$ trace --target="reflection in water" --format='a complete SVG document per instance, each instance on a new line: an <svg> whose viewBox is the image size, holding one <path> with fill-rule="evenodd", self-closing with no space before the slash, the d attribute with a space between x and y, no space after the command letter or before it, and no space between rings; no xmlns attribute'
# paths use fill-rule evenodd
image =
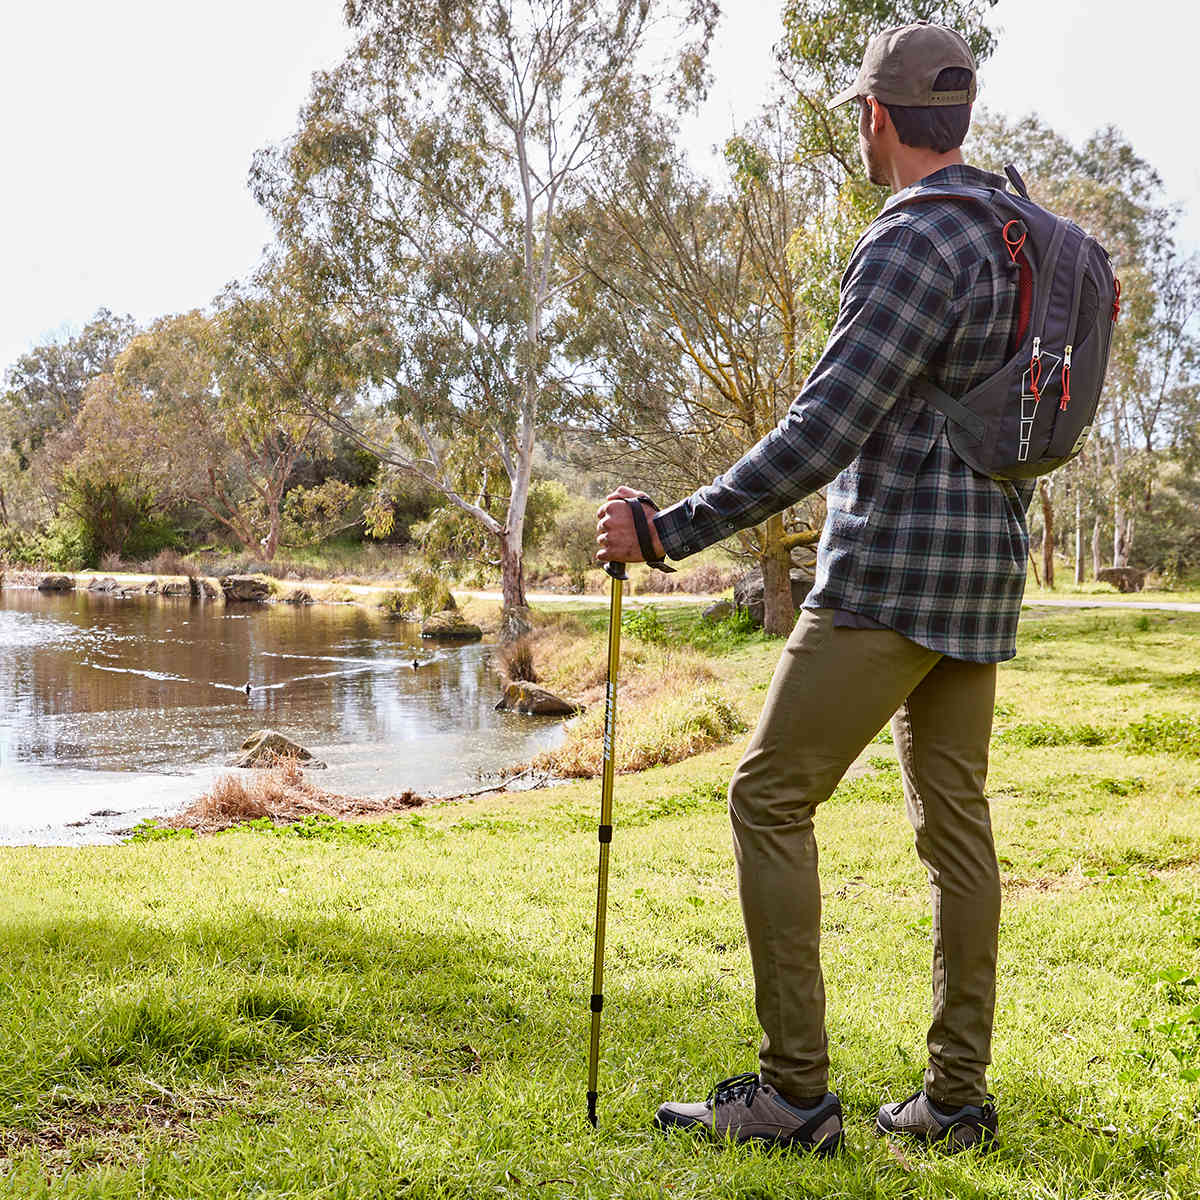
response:
<svg viewBox="0 0 1200 1200"><path fill-rule="evenodd" d="M265 726L281 729L331 764L320 783L332 789L377 796L409 789L427 793L460 791L483 773L525 758L559 737L558 723L494 712L498 683L490 664L492 646L422 643L417 629L353 606L229 606L162 598L130 598L83 592L48 595L25 589L0 590L0 840L56 840L45 835L99 806L120 809L127 826L132 795L158 812L172 810L197 793L216 767L252 731Z"/></svg>

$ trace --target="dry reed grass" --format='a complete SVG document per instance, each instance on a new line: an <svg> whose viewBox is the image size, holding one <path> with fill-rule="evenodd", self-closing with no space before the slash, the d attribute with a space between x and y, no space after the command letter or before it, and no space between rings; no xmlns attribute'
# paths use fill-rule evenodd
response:
<svg viewBox="0 0 1200 1200"><path fill-rule="evenodd" d="M617 771L628 772L674 762L719 745L747 727L741 715L715 685L715 674L706 658L692 647L650 643L631 635L623 639L620 681L621 734L617 740ZM527 638L544 685L588 707L581 716L569 724L563 745L539 755L530 763L534 769L559 777L592 777L601 770L603 731L603 699L607 674L606 634L589 633L575 617L563 616L544 622Z"/></svg>
<svg viewBox="0 0 1200 1200"><path fill-rule="evenodd" d="M501 647L498 654L501 669L510 681L517 682L539 683L539 676L535 668L533 648L530 638L528 636Z"/></svg>
<svg viewBox="0 0 1200 1200"><path fill-rule="evenodd" d="M410 791L381 800L350 797L327 791L307 780L297 761L289 758L280 760L272 767L251 769L244 774L226 774L217 778L211 789L166 823L175 828L190 828L199 833L215 833L249 821L265 818L280 824L289 824L313 816L347 817L379 814L418 807L427 801Z"/></svg>
<svg viewBox="0 0 1200 1200"><path fill-rule="evenodd" d="M616 772L627 773L676 762L723 744L747 728L743 716L715 685L689 686L682 690L678 679L669 677L640 690L621 688L620 731L616 741ZM569 724L563 745L534 757L532 768L560 778L589 778L601 774L603 749L604 704L597 701L576 721Z"/></svg>

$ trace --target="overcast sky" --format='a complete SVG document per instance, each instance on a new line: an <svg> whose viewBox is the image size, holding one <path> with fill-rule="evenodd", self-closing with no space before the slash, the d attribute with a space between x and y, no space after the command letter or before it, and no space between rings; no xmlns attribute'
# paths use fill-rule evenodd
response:
<svg viewBox="0 0 1200 1200"><path fill-rule="evenodd" d="M153 0L59 0L51 5L0 2L0 140L6 160L0 197L0 371L25 349L54 333L77 329L101 304L141 320L206 303L226 282L249 271L272 234L245 185L252 152L292 131L313 70L336 63L350 40L341 22L341 0L211 0L200 6ZM1000 0L990 20L1001 32L998 50L980 72L980 102L1015 117L1036 110L1053 126L1077 141L1104 124L1116 124L1164 177L1168 196L1184 205L1186 243L1200 246L1200 160L1184 123L1192 102L1200 7L1187 0ZM714 51L715 87L700 117L687 123L686 137L697 151L722 139L760 104L779 30L779 0L729 0Z"/></svg>

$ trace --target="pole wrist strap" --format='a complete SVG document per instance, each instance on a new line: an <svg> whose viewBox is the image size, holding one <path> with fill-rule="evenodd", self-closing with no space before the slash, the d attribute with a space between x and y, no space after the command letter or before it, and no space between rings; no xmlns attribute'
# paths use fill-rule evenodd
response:
<svg viewBox="0 0 1200 1200"><path fill-rule="evenodd" d="M676 569L666 564L663 559L656 557L650 534L649 524L643 510L643 504L649 505L655 512L659 508L649 497L644 495L637 498L626 498L633 518L635 530L644 561L652 568L664 573L674 573Z"/></svg>

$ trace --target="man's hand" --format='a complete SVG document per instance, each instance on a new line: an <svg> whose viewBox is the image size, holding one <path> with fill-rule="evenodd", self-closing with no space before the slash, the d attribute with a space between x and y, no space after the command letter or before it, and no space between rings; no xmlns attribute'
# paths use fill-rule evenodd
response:
<svg viewBox="0 0 1200 1200"><path fill-rule="evenodd" d="M623 486L609 494L597 513L597 560L602 563L615 562L629 563L644 561L637 537L632 515L625 499L642 499L645 493ZM654 552L659 560L666 556L652 520L654 509L644 505Z"/></svg>

